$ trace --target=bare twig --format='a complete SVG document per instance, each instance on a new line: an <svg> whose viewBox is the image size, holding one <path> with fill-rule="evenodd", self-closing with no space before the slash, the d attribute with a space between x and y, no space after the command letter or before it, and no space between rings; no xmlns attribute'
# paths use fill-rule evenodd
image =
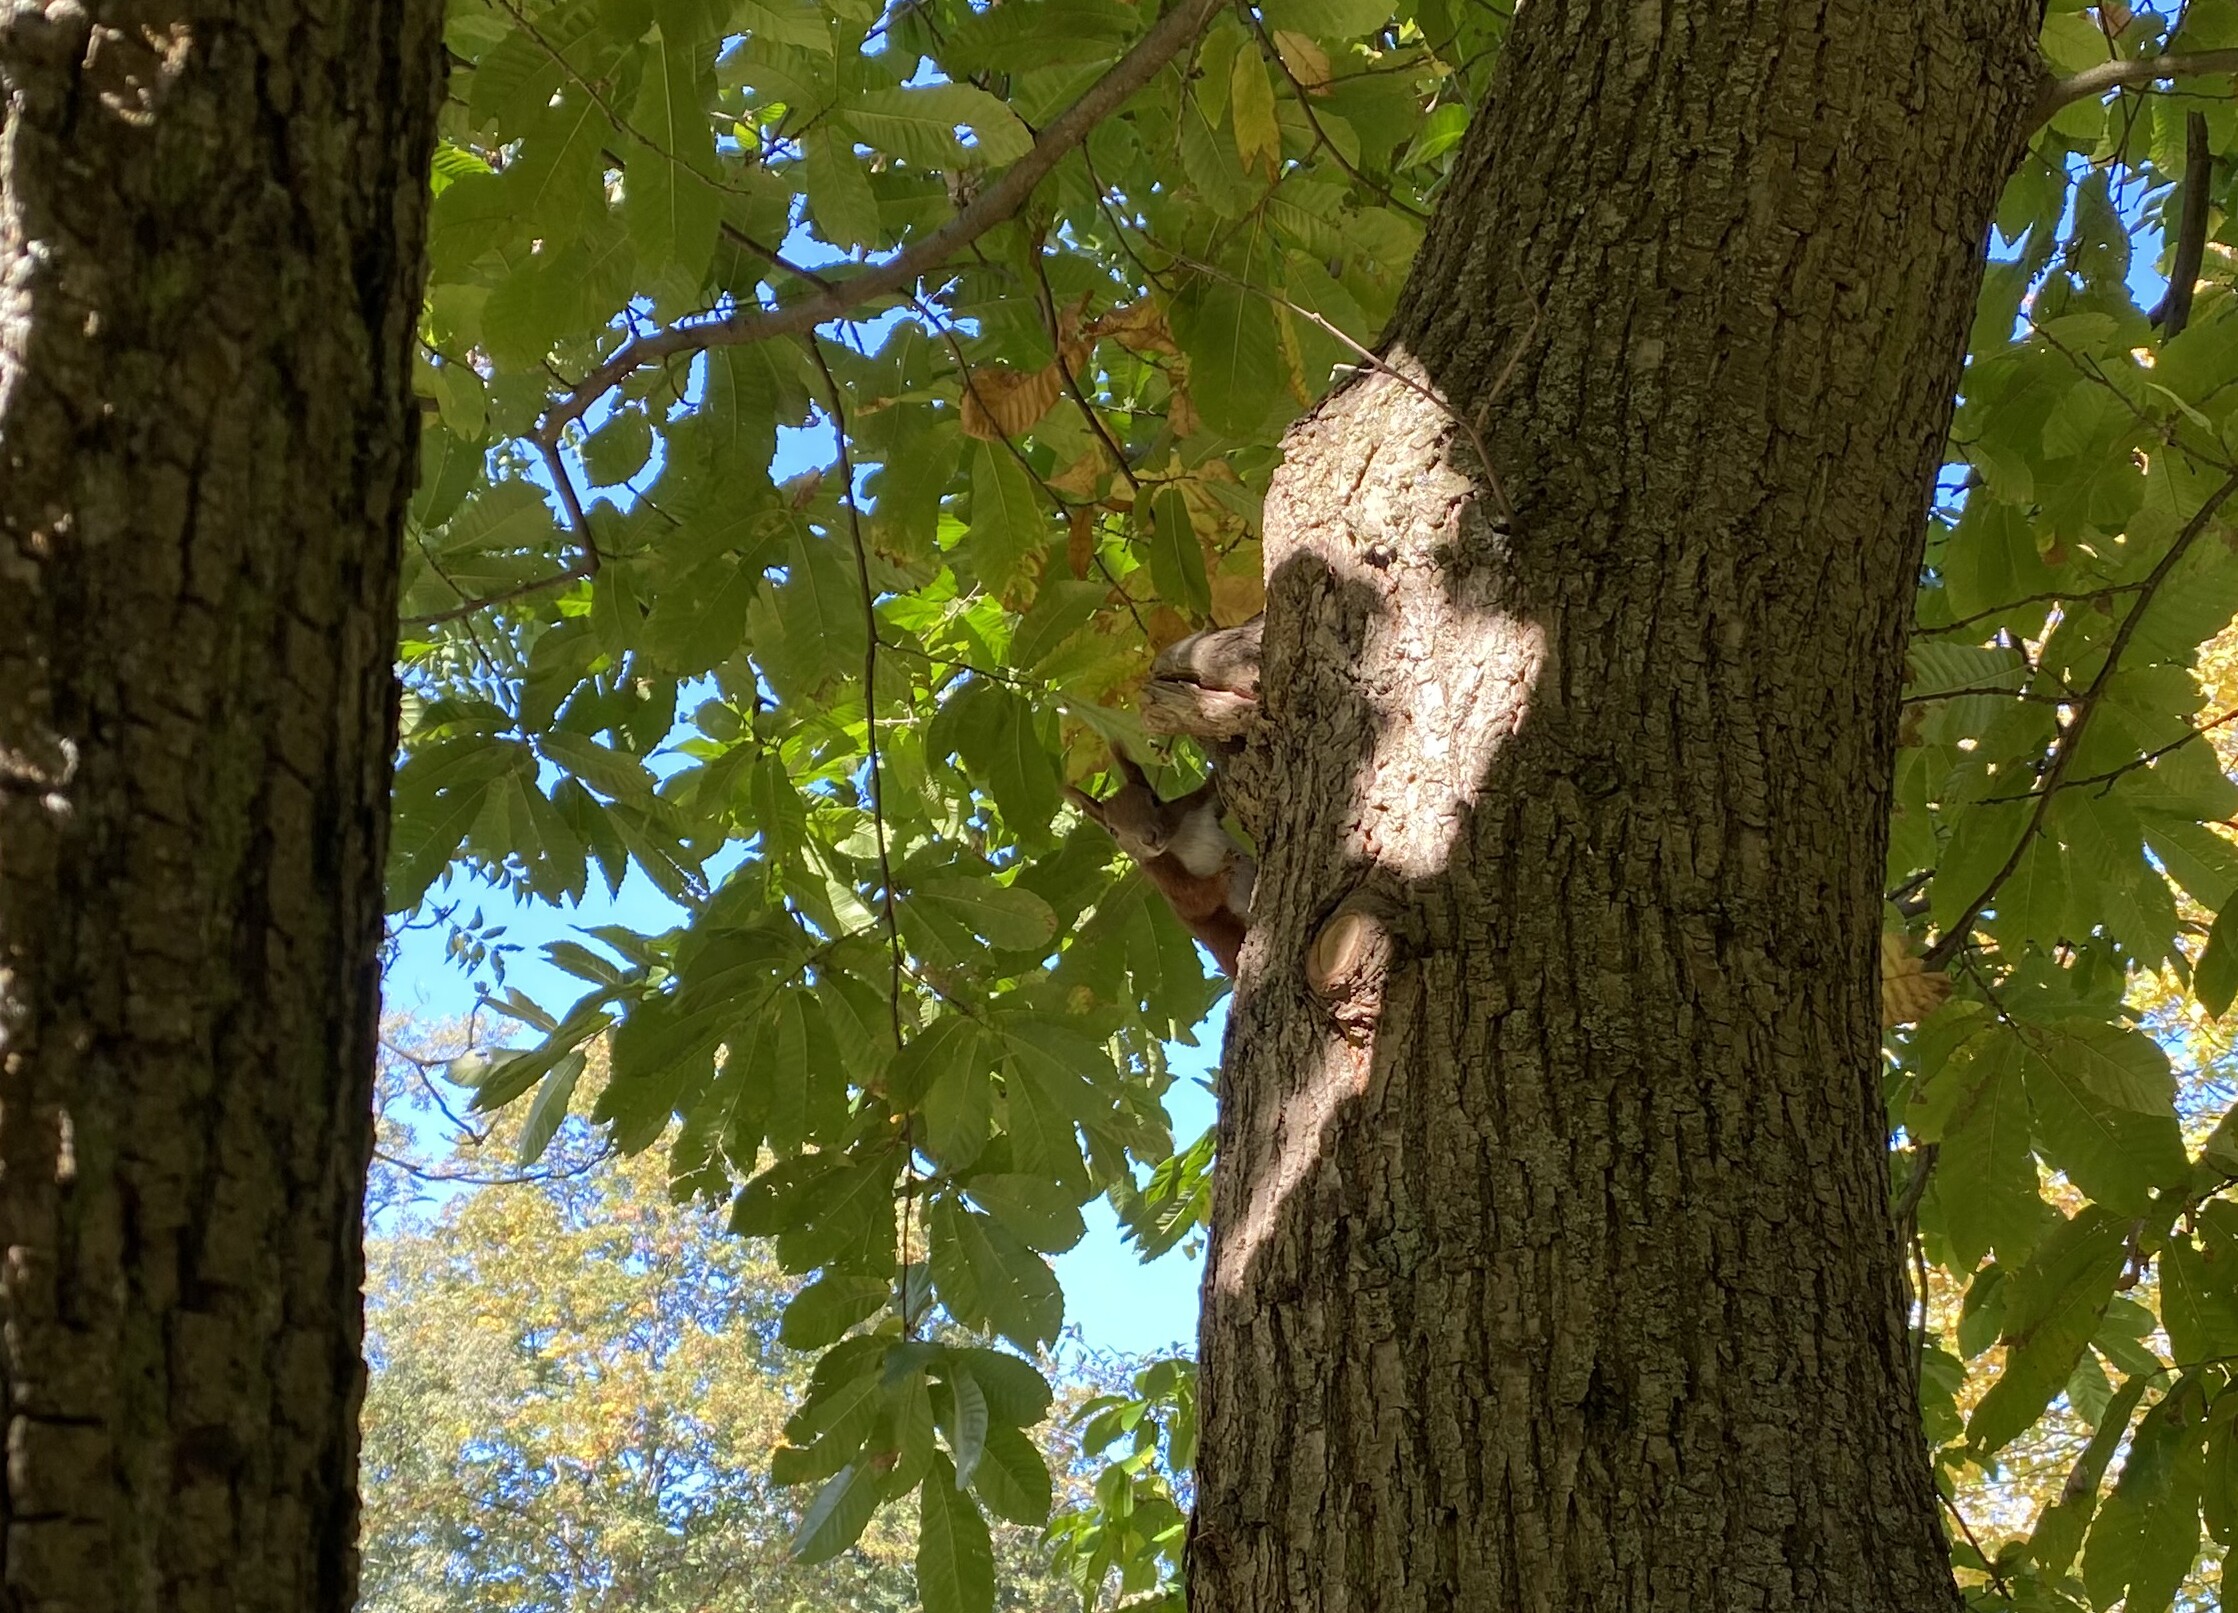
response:
<svg viewBox="0 0 2238 1613"><path fill-rule="evenodd" d="M1012 216L1058 163L1084 142L1089 132L1148 82L1197 35L1224 0L1179 0L1088 91L1044 127L1029 150L944 224L911 247L790 307L739 309L723 317L677 326L629 342L547 410L534 433L538 441L556 441L560 432L629 373L679 354L808 333L821 324L845 317L867 303L901 291Z"/></svg>

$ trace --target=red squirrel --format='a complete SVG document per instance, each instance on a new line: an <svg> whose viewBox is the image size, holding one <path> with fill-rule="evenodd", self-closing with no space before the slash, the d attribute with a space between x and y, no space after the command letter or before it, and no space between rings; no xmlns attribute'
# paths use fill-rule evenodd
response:
<svg viewBox="0 0 2238 1613"><path fill-rule="evenodd" d="M1151 881L1191 933L1208 949L1225 973L1234 975L1246 929L1256 864L1222 825L1217 778L1210 778L1193 793L1161 802L1139 766L1114 748L1113 761L1126 783L1102 802L1072 786L1066 786L1066 798L1085 815L1105 829Z"/></svg>

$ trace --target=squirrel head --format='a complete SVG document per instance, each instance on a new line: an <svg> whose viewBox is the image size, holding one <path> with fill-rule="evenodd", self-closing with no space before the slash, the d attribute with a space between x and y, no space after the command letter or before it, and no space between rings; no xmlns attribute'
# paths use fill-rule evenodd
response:
<svg viewBox="0 0 2238 1613"><path fill-rule="evenodd" d="M1116 793L1100 801L1074 786L1066 785L1066 799L1109 833L1122 851L1137 862L1149 862L1164 853L1177 825L1167 803L1161 802L1139 767L1117 750L1113 751L1114 765L1126 781Z"/></svg>

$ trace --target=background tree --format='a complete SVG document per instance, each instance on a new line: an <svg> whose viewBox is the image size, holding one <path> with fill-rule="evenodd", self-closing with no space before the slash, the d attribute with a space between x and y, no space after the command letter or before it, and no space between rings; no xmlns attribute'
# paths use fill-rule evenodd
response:
<svg viewBox="0 0 2238 1613"><path fill-rule="evenodd" d="M423 191L440 85L439 7L407 4L10 7L0 19L0 1239L8 1464L0 1489L0 1604L12 1609L345 1610L354 1600L361 1208L378 1003L375 963L396 706L392 656L397 541L415 475L409 350L422 284Z"/></svg>
<svg viewBox="0 0 2238 1613"><path fill-rule="evenodd" d="M386 1061L382 1173L418 1192L368 1243L368 1352L373 1368L365 1415L365 1613L629 1609L699 1613L797 1608L871 1610L913 1607L914 1530L889 1513L831 1562L802 1566L788 1552L803 1497L771 1487L766 1463L808 1385L807 1359L783 1345L781 1315L800 1282L783 1275L766 1244L733 1238L704 1210L673 1208L660 1156L618 1159L579 1121L568 1125L533 1172L511 1169L520 1115L451 1135L417 1066L398 1055ZM1003 1608L1063 1610L1077 1605L1035 1532L1010 1523L995 1531ZM1053 1422L1061 1503L1083 1498L1070 1467L1068 1421L1096 1385L1074 1368L1060 1374ZM398 1025L418 1061L442 1047Z"/></svg>
<svg viewBox="0 0 2238 1613"><path fill-rule="evenodd" d="M806 1277L787 1323L826 1351L776 1478L817 1485L800 1548L836 1553L886 1501L915 1498L928 1606L988 1605L986 1441L1035 1402L928 1332L934 1311L1030 1350L1055 1335L1063 1302L1047 1264L1106 1191L1150 1249L1203 1227L1211 1149L1167 1136L1163 1050L1214 998L1180 929L1058 792L1143 735L1129 711L1157 646L1256 611L1270 574L1265 716L1225 772L1268 859L1230 1036L1196 1564L1205 1603L1949 1604L1942 1512L2048 1414L2091 1428L2054 1507L1960 1555L1968 1594L1991 1603L2160 1607L2233 1527L2229 1145L2214 1084L2184 1113L2150 1005L2174 989L2219 1015L2238 986L2234 797L2192 663L2238 604L2224 524L2235 356L2225 234L2238 5L2198 0L2175 13L1978 0L1935 22L1779 7L1541 7L1337 0L1145 9L1110 0L456 5L420 386L435 414L406 569L408 727L390 900L402 912L462 872L553 903L640 872L678 906L673 928L604 927L546 949L584 988L572 1004L498 993L527 1029L517 1052L464 1070L485 1108L523 1099L531 1157L574 1102L586 1045L610 1034L614 1075L588 1112L631 1152L678 1126L670 1170ZM1879 998L1918 1022L1869 1059Z"/></svg>

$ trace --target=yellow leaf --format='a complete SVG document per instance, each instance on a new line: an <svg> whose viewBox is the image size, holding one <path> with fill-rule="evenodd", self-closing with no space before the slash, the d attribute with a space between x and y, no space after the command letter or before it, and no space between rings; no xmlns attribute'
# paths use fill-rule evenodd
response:
<svg viewBox="0 0 2238 1613"><path fill-rule="evenodd" d="M1307 35L1288 30L1276 30L1272 37L1278 54L1299 86L1317 99L1332 93L1332 70L1329 56L1318 43Z"/></svg>
<svg viewBox="0 0 2238 1613"><path fill-rule="evenodd" d="M1274 308L1279 351L1282 357L1285 382L1293 398L1301 409L1311 408L1315 400L1304 378L1302 352L1289 308L1278 303Z"/></svg>
<svg viewBox="0 0 2238 1613"><path fill-rule="evenodd" d="M984 441L1001 441L1025 432L1050 410L1063 388L1063 373L1055 362L1036 372L1020 372L1005 366L986 365L966 373L960 421L964 434Z"/></svg>
<svg viewBox="0 0 2238 1613"><path fill-rule="evenodd" d="M1271 183L1277 176L1280 159L1280 132L1272 84L1264 60L1256 51L1239 50L1233 64L1231 82L1231 114L1239 158L1246 172L1257 171Z"/></svg>
<svg viewBox="0 0 2238 1613"><path fill-rule="evenodd" d="M1941 972L1928 973L1921 960L1911 955L1909 939L1899 932L1883 932L1880 939L1881 965L1881 1019L1884 1027L1914 1022L1928 1015L1950 995L1951 981Z"/></svg>

